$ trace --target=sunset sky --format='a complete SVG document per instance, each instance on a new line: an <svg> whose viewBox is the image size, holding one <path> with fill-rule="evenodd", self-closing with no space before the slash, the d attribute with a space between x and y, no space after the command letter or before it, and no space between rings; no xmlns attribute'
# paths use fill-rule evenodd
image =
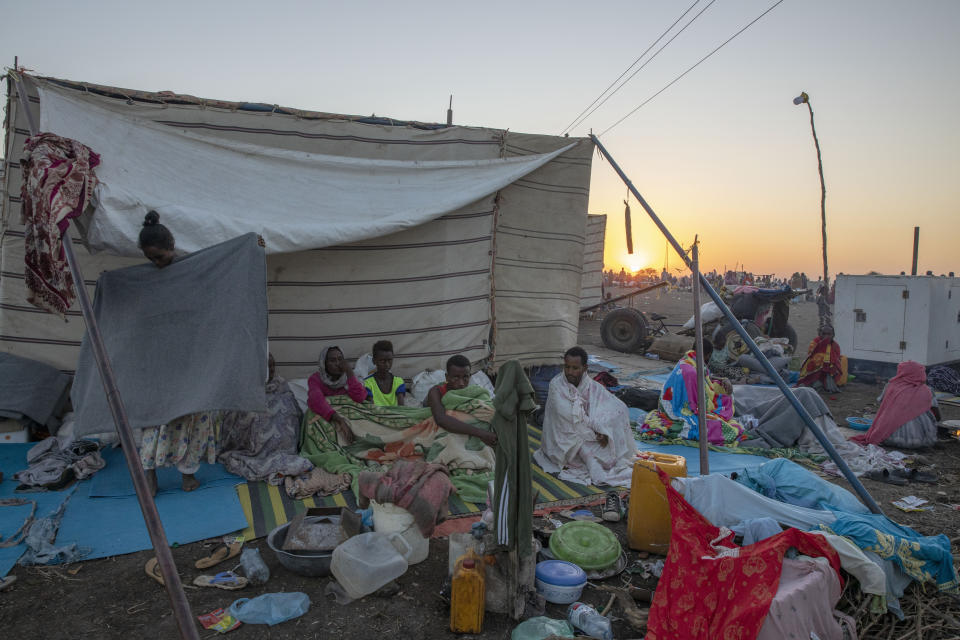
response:
<svg viewBox="0 0 960 640"><path fill-rule="evenodd" d="M803 90L810 95L823 154L831 274L909 271L914 225L921 226L920 271L960 271L960 125L960 2L949 0L787 0L601 138L647 200L685 246L699 233L706 269L743 264L755 273L820 273L820 188L808 111L791 100ZM148 90L167 90L220 99L264 102L324 111L442 122L450 93L454 95L454 121L459 124L508 128L520 132L558 134L693 4L695 0L485 2L332 3L318 2L192 2L138 3L57 1L9 4L0 27L0 62L12 66L14 55L38 74ZM777 2L773 0L700 0L640 64L698 13L703 13L600 109L571 131L571 136L604 131ZM608 214L606 267L663 267L664 240L631 197L636 256L628 260L623 229L624 185L604 161L595 156L589 212Z"/></svg>

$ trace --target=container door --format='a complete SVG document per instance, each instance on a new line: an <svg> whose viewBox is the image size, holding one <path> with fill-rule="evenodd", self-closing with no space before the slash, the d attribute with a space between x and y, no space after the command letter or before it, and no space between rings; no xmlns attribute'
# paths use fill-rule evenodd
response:
<svg viewBox="0 0 960 640"><path fill-rule="evenodd" d="M960 359L960 283L956 283L951 285L948 291L947 310L945 318L947 323L946 338L946 352L948 360Z"/></svg>
<svg viewBox="0 0 960 640"><path fill-rule="evenodd" d="M868 357L871 353L879 355L884 354L883 361L901 361L904 348L904 325L907 289L903 284L857 284L855 296L853 340L854 357Z"/></svg>

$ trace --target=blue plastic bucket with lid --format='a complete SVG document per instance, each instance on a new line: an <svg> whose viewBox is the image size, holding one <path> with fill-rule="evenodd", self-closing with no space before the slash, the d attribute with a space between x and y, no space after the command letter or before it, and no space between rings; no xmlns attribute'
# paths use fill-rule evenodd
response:
<svg viewBox="0 0 960 640"><path fill-rule="evenodd" d="M587 581L587 577L585 571L575 564L561 560L548 560L537 563L535 573L537 591L549 602L557 604L569 604L578 600Z"/></svg>

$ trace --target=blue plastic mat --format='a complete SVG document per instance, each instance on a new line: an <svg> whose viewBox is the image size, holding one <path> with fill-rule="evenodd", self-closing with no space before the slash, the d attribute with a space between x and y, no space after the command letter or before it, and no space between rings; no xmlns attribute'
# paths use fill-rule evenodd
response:
<svg viewBox="0 0 960 640"><path fill-rule="evenodd" d="M13 474L27 467L26 460L26 452L34 445L30 443L19 443L15 444L0 444L0 468L4 478L0 485L0 498L19 498L38 502L34 518L49 516L58 508L67 495L69 491L14 494L14 490L18 484L13 478ZM27 504L22 506L0 506L0 535L5 541L20 529L31 510L31 506ZM24 543L10 548L0 548L0 577L5 576L19 559L26 549Z"/></svg>
<svg viewBox="0 0 960 640"><path fill-rule="evenodd" d="M132 480L121 449L111 448L100 452L108 465L92 477L89 493L89 497L120 497L135 496ZM204 490L214 486L232 486L246 482L243 478L230 473L220 464L201 464L196 476L200 484L199 490ZM174 467L165 467L158 469L158 494L182 492L182 476Z"/></svg>
<svg viewBox="0 0 960 640"><path fill-rule="evenodd" d="M57 538L57 544L77 543L78 547L89 552L83 559L93 559L125 554L153 548L136 497L96 498L84 496L82 486L69 502ZM158 494L156 502L168 543L181 545L241 530L248 524L234 486L221 484L204 490Z"/></svg>
<svg viewBox="0 0 960 640"><path fill-rule="evenodd" d="M741 471L745 468L758 466L770 460L769 458L748 454L737 454L713 451L708 451L709 468L710 474L727 474ZM699 449L682 445L660 445L645 441L637 441L636 443L639 450L675 455L683 457L687 460L687 476L696 476L700 474Z"/></svg>
<svg viewBox="0 0 960 640"><path fill-rule="evenodd" d="M107 466L90 479L82 481L68 503L55 544L76 543L86 554L83 559L103 558L152 548L137 499L133 496L119 497L90 497L95 479L106 472L123 476L132 485L121 450L103 451ZM176 490L158 494L156 501L169 543L184 544L241 530L248 524L234 486L243 481L235 476L224 477L221 471L219 479L190 493ZM14 493L17 483L12 478L13 473L26 467L25 454L33 444L1 444L0 449L0 469L4 474L4 481L0 485L0 498L14 497L38 501L37 518L48 516L57 509L73 487L58 492ZM0 534L5 540L20 528L30 511L29 505L13 507L0 506ZM9 548L0 548L0 577L6 576L26 549L24 544ZM174 471L176 487L180 485L179 475Z"/></svg>

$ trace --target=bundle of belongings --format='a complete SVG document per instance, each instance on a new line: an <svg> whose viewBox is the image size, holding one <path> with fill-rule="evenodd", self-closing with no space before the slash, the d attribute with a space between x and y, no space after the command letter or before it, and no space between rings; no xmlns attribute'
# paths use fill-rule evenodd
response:
<svg viewBox="0 0 960 640"><path fill-rule="evenodd" d="M34 433L45 434L56 434L61 424L60 417L67 401L70 377L52 366L33 360L6 353L0 353L0 417L14 419Z"/></svg>
<svg viewBox="0 0 960 640"><path fill-rule="evenodd" d="M843 585L840 568L858 581L873 613L889 610L903 620L899 599L912 580L931 584L944 593L960 593L949 540L945 535L926 536L868 510L852 494L788 460L778 459L728 478L719 474L671 480L661 474L667 489L673 528L671 547L651 610L649 639L675 637L677 627L694 631L691 638L748 637L772 638L795 637L843 638L844 617L832 612ZM734 535L743 536L742 547L734 543Z"/></svg>
<svg viewBox="0 0 960 640"><path fill-rule="evenodd" d="M91 476L97 471L105 467L105 462L99 452L99 444L91 440L76 440L66 437L49 437L39 442L29 449L26 456L28 468L17 472L13 476L20 484L16 491L30 491L59 490L69 485L74 479L81 480Z"/></svg>
<svg viewBox="0 0 960 640"><path fill-rule="evenodd" d="M421 533L426 537L431 535L435 527L446 515L449 497L454 490L445 466L420 461L397 460L386 473L368 471L359 473L358 483L360 491L358 503L361 508L366 508L372 498L381 504L393 504L409 512Z"/></svg>
<svg viewBox="0 0 960 640"><path fill-rule="evenodd" d="M731 335L722 349L714 350L710 357L709 368L718 375L749 384L774 384L757 358L752 354L740 335ZM792 349L787 338L770 338L759 336L755 338L756 344L781 378L789 382L793 381L789 367L791 360Z"/></svg>
<svg viewBox="0 0 960 640"><path fill-rule="evenodd" d="M806 425L788 398L778 388L753 385L732 385L727 381L713 377L707 370L706 398L707 439L714 445L736 446L745 449L776 449L785 455L805 457L826 455L824 448ZM678 362L664 384L657 408L646 415L640 430L640 438L664 441L679 440L697 441L700 433L697 398L696 354L691 350ZM823 434L857 475L903 469L906 456L898 451L887 451L868 439L849 441L840 430L823 398L813 388L797 387L791 390ZM822 464L825 471L839 476L839 470L831 460Z"/></svg>

